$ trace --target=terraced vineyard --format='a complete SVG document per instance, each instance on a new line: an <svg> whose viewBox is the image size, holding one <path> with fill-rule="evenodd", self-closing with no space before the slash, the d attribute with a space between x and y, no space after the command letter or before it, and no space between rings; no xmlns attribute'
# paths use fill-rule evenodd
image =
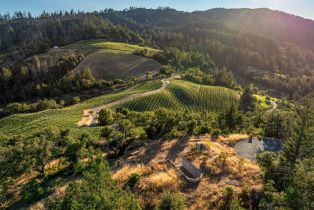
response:
<svg viewBox="0 0 314 210"><path fill-rule="evenodd" d="M149 96L142 97L126 102L114 107L116 108L122 106L135 111L150 111L159 108L164 108L176 110L186 110L194 112L208 111L217 112L227 109L233 104L238 105L239 103L239 97L236 91L227 88L214 86L210 86L200 85L193 83L185 81L179 80L172 80L165 90L159 93Z"/></svg>

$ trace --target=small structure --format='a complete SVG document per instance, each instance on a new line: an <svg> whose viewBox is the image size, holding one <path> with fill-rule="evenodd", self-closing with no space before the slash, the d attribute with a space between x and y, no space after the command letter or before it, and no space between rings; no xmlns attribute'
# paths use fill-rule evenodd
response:
<svg viewBox="0 0 314 210"><path fill-rule="evenodd" d="M170 165L170 166L175 168L176 169L190 182L195 183L200 182L201 179L203 175L201 171L201 170L194 166L192 162L191 162L185 158L182 158L182 160L181 165L176 165L174 162L169 159L167 159L167 161Z"/></svg>
<svg viewBox="0 0 314 210"><path fill-rule="evenodd" d="M58 46L54 46L54 49L58 49L59 47Z"/></svg>
<svg viewBox="0 0 314 210"><path fill-rule="evenodd" d="M204 151L208 150L208 146L205 144L201 143L197 143L196 145L196 149L200 151Z"/></svg>
<svg viewBox="0 0 314 210"><path fill-rule="evenodd" d="M182 167L181 165L180 169L185 178L189 181L195 183L200 181L202 177L202 173L199 169L194 166L192 162L191 162L185 158L182 158Z"/></svg>

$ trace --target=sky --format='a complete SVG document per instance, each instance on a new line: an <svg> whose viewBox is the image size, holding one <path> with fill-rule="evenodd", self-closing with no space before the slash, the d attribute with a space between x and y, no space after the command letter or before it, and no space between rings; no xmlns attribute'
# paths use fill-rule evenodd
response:
<svg viewBox="0 0 314 210"><path fill-rule="evenodd" d="M36 15L40 14L44 10L48 12L71 10L71 9L83 11L98 11L105 8L122 9L129 8L130 6L137 7L156 8L159 6L165 6L184 11L205 10L218 7L231 8L268 8L282 11L314 20L314 0L0 0L0 13L6 13L8 12L13 13L16 11L21 11L30 12Z"/></svg>

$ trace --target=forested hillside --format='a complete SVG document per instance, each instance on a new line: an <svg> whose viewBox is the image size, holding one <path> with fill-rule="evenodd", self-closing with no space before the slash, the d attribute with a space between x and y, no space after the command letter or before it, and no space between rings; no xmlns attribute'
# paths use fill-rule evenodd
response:
<svg viewBox="0 0 314 210"><path fill-rule="evenodd" d="M168 8L153 9L131 8L129 10L117 11L110 9L92 13L79 13L71 12L50 14L44 13L38 17L33 17L29 14L17 13L13 16L5 15L0 17L0 45L1 53L0 60L6 60L1 64L7 67L12 65L12 60L20 60L37 53L46 51L55 45L62 46L82 39L101 38L109 40L136 43L145 43L156 48L163 49L176 48L182 51L188 51L201 54L204 59L211 60L220 68L225 67L233 72L238 81L243 85L252 83L274 95L298 100L300 96L308 95L314 88L314 49L313 44L314 30L314 22L298 17L280 12L264 9L251 10L247 9L215 9L202 12L187 13ZM179 56L174 51L170 60L174 60ZM199 56L191 58L194 63L198 63ZM206 72L212 69L201 69Z"/></svg>
<svg viewBox="0 0 314 210"><path fill-rule="evenodd" d="M234 10L216 9L203 12L186 13L167 8L158 10L136 9L119 12L107 10L100 14L115 23L125 24L130 28L140 32L145 39L162 48L175 47L185 51L196 51L211 57L219 67L225 66L238 76L239 80L253 82L261 87L265 89L272 89L273 93L295 99L310 92L314 86L313 72L314 66L314 59L313 48L310 47L312 42L314 22L286 14L264 9L258 10ZM272 19L276 20L271 23Z"/></svg>

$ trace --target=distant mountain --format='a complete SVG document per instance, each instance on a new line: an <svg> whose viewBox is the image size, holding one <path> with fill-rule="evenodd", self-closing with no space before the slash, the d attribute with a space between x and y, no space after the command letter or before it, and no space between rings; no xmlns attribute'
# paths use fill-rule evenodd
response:
<svg viewBox="0 0 314 210"><path fill-rule="evenodd" d="M269 38L278 41L283 41L292 42L301 46L308 49L314 50L314 21L282 12L278 11L274 11L269 9L264 8L258 9L221 9L217 8L202 12L194 12L193 14L210 19L210 20L220 22L224 24L229 28L243 32L251 33Z"/></svg>
<svg viewBox="0 0 314 210"><path fill-rule="evenodd" d="M169 27L173 28L182 27L190 24L212 29L219 29L226 28L244 33L248 33L268 38L276 41L283 42L293 43L304 48L314 51L314 21L309 19L305 19L301 17L285 13L264 8L258 9L229 9L217 8L204 11L198 11L190 13L177 11L169 8L167 9L159 10L139 8L130 10L101 14L105 17L118 24L125 24L132 29L137 30L139 26L138 23L142 26Z"/></svg>

